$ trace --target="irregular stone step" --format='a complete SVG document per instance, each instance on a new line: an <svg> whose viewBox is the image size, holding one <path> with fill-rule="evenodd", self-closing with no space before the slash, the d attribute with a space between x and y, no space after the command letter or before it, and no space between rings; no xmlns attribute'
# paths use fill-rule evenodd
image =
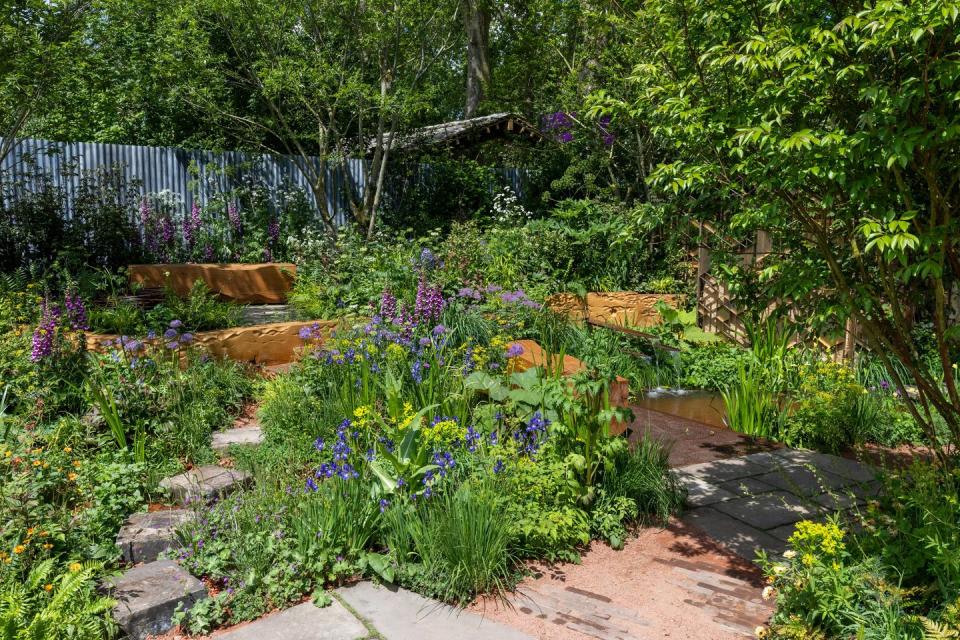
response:
<svg viewBox="0 0 960 640"><path fill-rule="evenodd" d="M107 579L104 583L110 596L119 602L112 612L118 624L132 640L145 640L148 636L162 634L171 629L173 616L178 607L188 609L197 602L208 597L205 585L171 560L162 560L135 567L121 576Z"/></svg>
<svg viewBox="0 0 960 640"><path fill-rule="evenodd" d="M482 616L446 605L392 585L379 586L364 580L352 586L339 588L336 593L359 615L366 619L385 640L422 640L426 638L451 638L457 640L532 640L531 636L511 627Z"/></svg>
<svg viewBox="0 0 960 640"><path fill-rule="evenodd" d="M328 606L319 609L311 601L301 604L276 614L265 617L237 629L216 636L217 640L353 640L369 636L367 628L339 602L335 600Z"/></svg>
<svg viewBox="0 0 960 640"><path fill-rule="evenodd" d="M129 563L153 562L165 551L176 546L175 529L193 517L193 511L179 509L177 510L165 510L147 513L138 513L131 515L119 531L116 542L121 551L123 560Z"/></svg>
<svg viewBox="0 0 960 640"><path fill-rule="evenodd" d="M161 487L168 490L173 498L183 504L197 499L208 500L225 496L247 484L251 479L250 474L239 470L229 469L215 465L204 465L190 470L178 475L163 479L159 483Z"/></svg>
<svg viewBox="0 0 960 640"><path fill-rule="evenodd" d="M258 426L235 428L223 431L214 432L212 436L212 448L216 451L225 451L232 445L259 445L263 440L263 436L262 429Z"/></svg>

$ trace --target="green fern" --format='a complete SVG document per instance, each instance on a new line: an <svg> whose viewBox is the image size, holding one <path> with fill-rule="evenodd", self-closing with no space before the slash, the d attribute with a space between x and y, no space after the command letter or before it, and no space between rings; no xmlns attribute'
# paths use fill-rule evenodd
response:
<svg viewBox="0 0 960 640"><path fill-rule="evenodd" d="M25 580L20 581L14 576L5 576L5 583L0 586L0 640L55 640L60 638L74 640L96 640L111 637L117 632L109 613L115 604L113 600L99 596L94 588L94 575L101 569L101 565L91 562L58 574L53 560L48 559L34 566Z"/></svg>
<svg viewBox="0 0 960 640"><path fill-rule="evenodd" d="M960 629L954 626L933 621L925 617L919 617L924 629L924 640L953 640L960 639Z"/></svg>

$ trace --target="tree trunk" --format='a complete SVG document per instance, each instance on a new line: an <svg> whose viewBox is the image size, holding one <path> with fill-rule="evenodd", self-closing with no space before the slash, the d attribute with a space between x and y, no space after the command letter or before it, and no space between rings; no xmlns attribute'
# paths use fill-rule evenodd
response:
<svg viewBox="0 0 960 640"><path fill-rule="evenodd" d="M465 116L469 118L475 115L483 98L484 88L490 81L489 43L490 13L486 0L462 0L462 11L465 31L467 38Z"/></svg>

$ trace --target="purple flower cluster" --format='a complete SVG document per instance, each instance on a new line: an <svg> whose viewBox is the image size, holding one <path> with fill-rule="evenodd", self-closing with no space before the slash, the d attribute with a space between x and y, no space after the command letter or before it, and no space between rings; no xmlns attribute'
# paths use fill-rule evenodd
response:
<svg viewBox="0 0 960 640"><path fill-rule="evenodd" d="M445 477L450 469L451 470L455 467L456 463L452 453L448 452L442 452L438 451L433 454L432 463L438 467L438 472L441 477Z"/></svg>
<svg viewBox="0 0 960 640"><path fill-rule="evenodd" d="M185 244L189 251L193 248L197 233L202 227L202 223L200 206L197 202L193 202L189 216L184 220L183 235Z"/></svg>
<svg viewBox="0 0 960 640"><path fill-rule="evenodd" d="M322 463L314 475L318 479L331 478L335 476L345 480L359 478L359 473L348 460L350 455L353 451L349 443L349 438L357 439L360 435L355 431L349 436L348 431L352 425L350 419L345 419L338 427L336 440L331 448L333 461ZM319 437L313 446L319 451L323 451L325 444ZM311 477L307 482L307 488L316 491L316 485Z"/></svg>
<svg viewBox="0 0 960 640"><path fill-rule="evenodd" d="M268 225L267 232L270 244L274 245L278 242L280 233L280 223L279 218L273 217L270 221Z"/></svg>
<svg viewBox="0 0 960 640"><path fill-rule="evenodd" d="M418 320L427 321L437 320L441 316L444 306L444 301L442 292L439 286L432 286L428 284L425 277L421 274L418 285L415 302L415 315Z"/></svg>
<svg viewBox="0 0 960 640"><path fill-rule="evenodd" d="M567 143L573 141L573 135L572 130L575 124L576 114L559 111L545 116L542 128L544 132L552 133L555 140L561 143Z"/></svg>
<svg viewBox="0 0 960 640"><path fill-rule="evenodd" d="M526 454L530 459L534 458L540 447L547 436L547 429L550 423L548 419L544 418L541 412L537 410L527 423L521 425L521 427L513 432L513 439L518 445L522 453Z"/></svg>
<svg viewBox="0 0 960 640"><path fill-rule="evenodd" d="M66 314L71 329L78 331L87 331L89 328L87 310L85 304L77 292L69 291L65 294L64 305L66 309Z"/></svg>
<svg viewBox="0 0 960 640"><path fill-rule="evenodd" d="M182 346L185 346L193 342L194 337L192 333L186 332L181 333L183 323L179 320L174 320L169 323L168 328L164 331L163 336L167 349L174 350Z"/></svg>
<svg viewBox="0 0 960 640"><path fill-rule="evenodd" d="M227 213L230 224L236 236L238 237L242 235L242 223L237 206L232 202L227 205Z"/></svg>
<svg viewBox="0 0 960 640"><path fill-rule="evenodd" d="M396 298L389 289L385 289L381 295L379 310L381 317L391 320L397 316L397 300Z"/></svg>
<svg viewBox="0 0 960 640"><path fill-rule="evenodd" d="M598 122L598 126L601 132L602 136L601 138L604 145L608 147L613 145L616 139L615 134L610 129L612 118L608 115L604 115L599 118Z"/></svg>
<svg viewBox="0 0 960 640"><path fill-rule="evenodd" d="M318 342L323 340L323 333L319 323L315 323L309 326L303 327L299 330L298 334L301 339L308 342Z"/></svg>
<svg viewBox="0 0 960 640"><path fill-rule="evenodd" d="M504 303L511 304L519 304L531 308L540 308L541 305L529 298L525 291L519 289L515 291L506 291L501 294L500 298Z"/></svg>
<svg viewBox="0 0 960 640"><path fill-rule="evenodd" d="M32 344L30 358L31 362L39 362L53 355L56 336L56 328L61 316L61 311L59 306L51 304L45 299L41 306L41 319L32 336Z"/></svg>

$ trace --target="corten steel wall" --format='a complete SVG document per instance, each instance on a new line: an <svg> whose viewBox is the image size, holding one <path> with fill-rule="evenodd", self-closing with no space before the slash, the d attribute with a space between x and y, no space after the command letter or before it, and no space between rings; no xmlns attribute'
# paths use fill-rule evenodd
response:
<svg viewBox="0 0 960 640"><path fill-rule="evenodd" d="M64 170L72 166L81 171L91 171L100 168L118 167L128 184L138 183L141 196L167 191L179 196L185 210L189 210L195 199L202 208L215 196L229 192L251 178L274 194L281 190L302 190L307 196L307 201L316 209L308 178L299 168L293 156L262 154L232 151L218 152L165 147L79 142L56 142L38 139L21 138L0 164L0 180L9 185L22 181L38 169L47 173L56 185L62 187L67 197L67 216L72 212L73 195L79 180L75 170L65 175ZM335 212L337 224L343 224L349 212L349 182L343 169L338 166L327 169L326 196L329 210ZM364 189L365 159L352 158L347 161L348 169L358 190ZM522 171L514 168L498 169L505 182L521 197L523 185ZM319 158L309 158L315 168L320 166Z"/></svg>

